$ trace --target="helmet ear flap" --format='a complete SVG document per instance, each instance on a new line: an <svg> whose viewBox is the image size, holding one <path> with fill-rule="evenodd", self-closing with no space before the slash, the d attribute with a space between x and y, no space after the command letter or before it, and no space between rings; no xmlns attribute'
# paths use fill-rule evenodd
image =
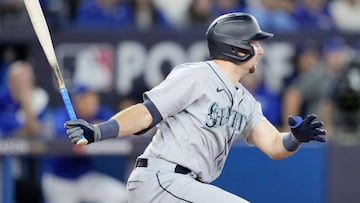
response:
<svg viewBox="0 0 360 203"><path fill-rule="evenodd" d="M255 55L255 53L253 47L247 42L243 42L241 46L234 47L234 46L231 48L234 55L237 56L237 60L240 62L244 62L248 60Z"/></svg>
<svg viewBox="0 0 360 203"><path fill-rule="evenodd" d="M244 62L248 60L255 55L255 53L253 47L246 42L245 42L238 46L229 45L221 43L210 43L208 44L211 56L215 56L217 57L212 57L213 59L217 58L218 59L225 59L237 64L238 63ZM214 47L216 48L211 48Z"/></svg>

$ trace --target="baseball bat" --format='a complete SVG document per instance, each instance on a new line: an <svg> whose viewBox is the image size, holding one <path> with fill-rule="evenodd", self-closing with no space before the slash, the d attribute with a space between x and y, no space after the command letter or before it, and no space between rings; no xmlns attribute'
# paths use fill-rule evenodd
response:
<svg viewBox="0 0 360 203"><path fill-rule="evenodd" d="M70 120L76 120L77 118L74 110L69 96L68 91L65 85L56 57L49 29L46 22L39 0L24 0L25 6L38 39L44 52L49 63L56 80L61 96L69 116ZM80 140L75 145L86 145L89 141L82 135Z"/></svg>

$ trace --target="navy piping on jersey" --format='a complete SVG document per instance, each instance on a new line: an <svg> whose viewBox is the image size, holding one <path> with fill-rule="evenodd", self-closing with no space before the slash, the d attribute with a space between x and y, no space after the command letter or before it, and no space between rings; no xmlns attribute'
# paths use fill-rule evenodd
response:
<svg viewBox="0 0 360 203"><path fill-rule="evenodd" d="M135 135L140 135L146 132L152 128L156 125L161 121L163 120L163 119L159 111L152 101L150 99L146 99L143 103L145 106L149 111L153 119L153 121L148 128L145 129L139 132L135 133Z"/></svg>
<svg viewBox="0 0 360 203"><path fill-rule="evenodd" d="M234 99L231 93L231 92L226 84L214 69L214 67L208 62L206 62L208 65L218 78L223 84L227 91L225 91L229 98L231 102L231 106L233 107L234 103ZM227 146L215 157L215 161L221 156L224 154L226 155L227 153L228 146ZM231 140L235 133L235 132L236 131L233 131L231 136L230 137ZM229 144L229 142L225 137L225 143Z"/></svg>
<svg viewBox="0 0 360 203"><path fill-rule="evenodd" d="M214 69L214 67L208 62L206 62L208 65L216 75L218 78L223 84L227 91L226 92L228 96L229 97L231 102L231 106L235 105L234 104L234 100L230 90L229 89L226 84ZM235 133L235 130L230 137L230 139L226 141L227 140L224 140L228 143L226 144L230 144L231 143ZM246 92L242 91L242 97L243 97L238 104L238 110L240 105L243 102L244 98L244 93ZM226 149L224 149L221 153L216 156L216 159L221 156L225 151L226 154Z"/></svg>
<svg viewBox="0 0 360 203"><path fill-rule="evenodd" d="M231 106L233 106L234 102L234 100L230 90L229 89L226 84L214 69L209 62L206 62L208 65L218 78L223 84L227 91L226 92L229 97L231 102Z"/></svg>
<svg viewBox="0 0 360 203"><path fill-rule="evenodd" d="M172 196L176 198L185 202L192 203L194 203L190 201L183 198L179 197L168 190L161 184L159 177L159 172L161 171L157 171L156 175L159 186L166 192L170 194Z"/></svg>

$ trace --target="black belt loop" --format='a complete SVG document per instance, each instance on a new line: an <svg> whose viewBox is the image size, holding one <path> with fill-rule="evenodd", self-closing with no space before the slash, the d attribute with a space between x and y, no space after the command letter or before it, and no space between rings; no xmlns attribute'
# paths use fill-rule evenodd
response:
<svg viewBox="0 0 360 203"><path fill-rule="evenodd" d="M193 172L189 169L185 167L178 164L177 164L174 170L175 173L184 174L188 174ZM148 159L144 158L139 158L136 160L135 167L146 167L144 168L148 167ZM203 183L198 177L194 177L194 179L198 181Z"/></svg>
<svg viewBox="0 0 360 203"><path fill-rule="evenodd" d="M175 173L186 174L191 173L191 170L187 168L180 165L176 165L174 173L175 171Z"/></svg>
<svg viewBox="0 0 360 203"><path fill-rule="evenodd" d="M135 166L138 167L147 167L148 165L148 159L142 158L138 158L136 161L136 162Z"/></svg>
<svg viewBox="0 0 360 203"><path fill-rule="evenodd" d="M191 173L191 170L187 168L177 164L174 171L175 173L186 174ZM148 159L144 158L138 158L136 161L136 162L135 166L138 167L147 167L148 165Z"/></svg>

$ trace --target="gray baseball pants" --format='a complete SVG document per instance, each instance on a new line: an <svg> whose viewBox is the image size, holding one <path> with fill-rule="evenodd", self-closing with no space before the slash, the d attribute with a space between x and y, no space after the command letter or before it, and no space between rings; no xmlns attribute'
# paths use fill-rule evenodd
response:
<svg viewBox="0 0 360 203"><path fill-rule="evenodd" d="M232 203L248 203L248 201L215 186L197 181L191 173L185 174L175 173L176 164L171 163L161 159L149 158L145 166L135 167L128 180L127 187L127 195L129 203L182 203L186 202L191 203L217 203L221 202Z"/></svg>

